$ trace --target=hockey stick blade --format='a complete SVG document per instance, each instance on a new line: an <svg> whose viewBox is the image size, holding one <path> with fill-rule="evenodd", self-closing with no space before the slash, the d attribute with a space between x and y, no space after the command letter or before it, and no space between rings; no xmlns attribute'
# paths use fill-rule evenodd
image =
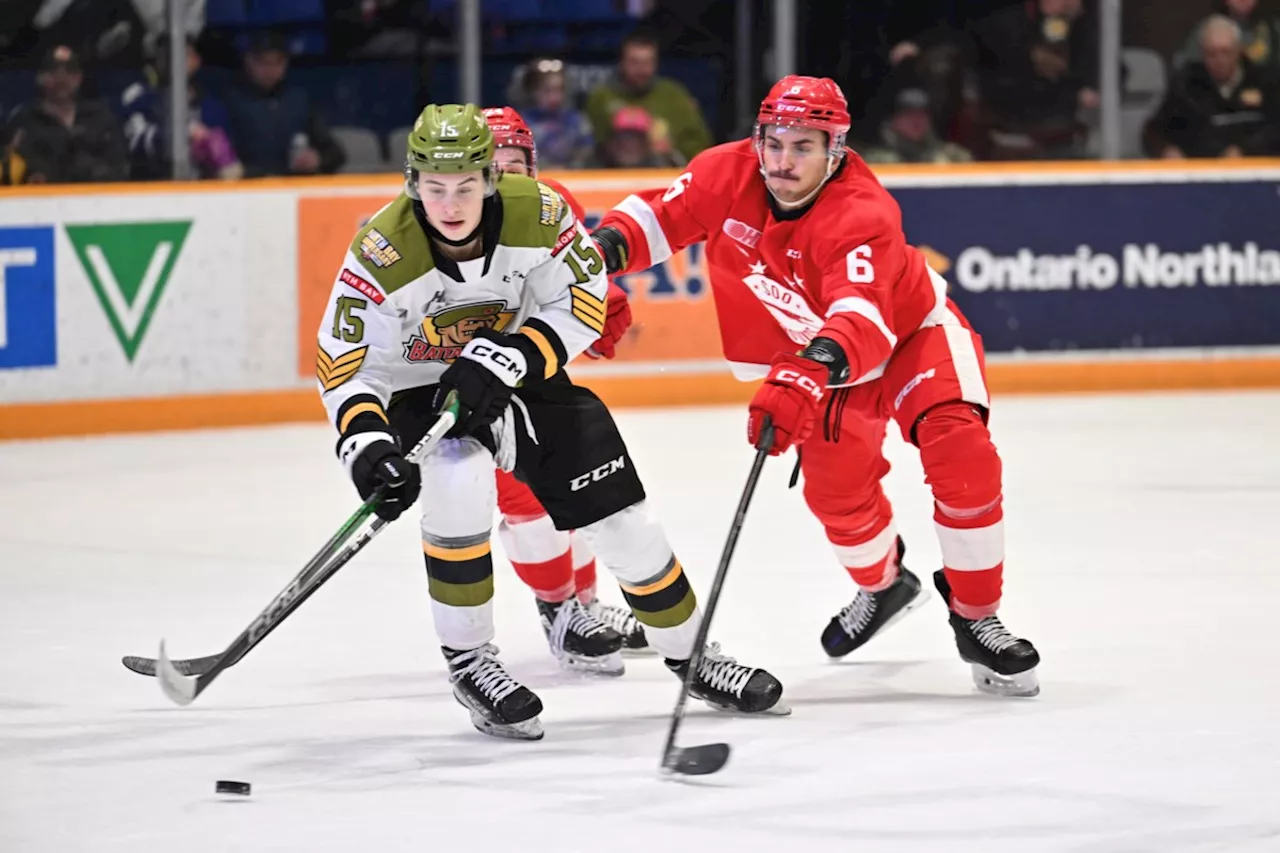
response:
<svg viewBox="0 0 1280 853"><path fill-rule="evenodd" d="M677 747L676 742L679 729L684 717L685 709L709 634L711 622L726 579L729 566L753 496L774 438L774 429L770 419L766 416L756 447L757 451L730 528L694 642L691 654L672 715L662 756L661 769L667 772L685 775L705 775L717 772L724 766L730 756L730 746L724 743L714 743L688 747Z"/></svg>
<svg viewBox="0 0 1280 853"><path fill-rule="evenodd" d="M691 747L675 747L667 758L663 768L665 772L686 775L707 775L717 772L725 766L731 754L731 747L726 743L712 743Z"/></svg>
<svg viewBox="0 0 1280 853"><path fill-rule="evenodd" d="M199 685L195 676L185 676L181 674L167 656L163 638L160 643L159 652L156 662L156 676L165 694L175 703L182 706L189 705L195 698L199 691Z"/></svg>
<svg viewBox="0 0 1280 853"><path fill-rule="evenodd" d="M227 668L236 664L299 607L330 578L367 545L389 523L380 517L375 517L372 523L349 544L335 554L318 553L240 634L204 671L194 675L184 675L168 657L162 639L155 665L155 674L165 695L178 705L189 705ZM451 392L434 424L408 454L409 460L417 462L435 447L458 420L460 413L456 393ZM375 511L375 504L372 499L363 504L343 527L342 535L331 538L330 542L343 541Z"/></svg>
<svg viewBox="0 0 1280 853"><path fill-rule="evenodd" d="M218 659L217 655L203 657L173 660L171 664L179 673L185 676L194 676L203 674L208 671ZM156 676L157 659L139 656L125 656L120 660L124 666L131 671L141 675L152 677Z"/></svg>

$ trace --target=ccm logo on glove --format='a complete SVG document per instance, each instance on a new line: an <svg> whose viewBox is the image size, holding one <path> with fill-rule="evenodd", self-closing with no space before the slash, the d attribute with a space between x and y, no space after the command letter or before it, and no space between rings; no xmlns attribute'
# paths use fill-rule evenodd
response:
<svg viewBox="0 0 1280 853"><path fill-rule="evenodd" d="M504 347L480 338L475 338L465 346L460 356L486 365L503 383L512 388L517 387L528 371L524 354L514 347Z"/></svg>
<svg viewBox="0 0 1280 853"><path fill-rule="evenodd" d="M782 383L789 383L793 384L813 397L815 401L820 401L824 393L824 387L809 377L793 369L785 368L777 371L773 378Z"/></svg>

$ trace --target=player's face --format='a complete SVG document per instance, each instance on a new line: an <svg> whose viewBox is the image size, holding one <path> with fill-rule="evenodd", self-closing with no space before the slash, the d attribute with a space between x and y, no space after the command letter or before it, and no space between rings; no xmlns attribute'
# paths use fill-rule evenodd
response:
<svg viewBox="0 0 1280 853"><path fill-rule="evenodd" d="M460 239L472 233L479 225L482 213L485 187L484 178L480 172L468 172L453 174L440 174L420 172L418 176L418 189L429 223L449 239Z"/></svg>
<svg viewBox="0 0 1280 853"><path fill-rule="evenodd" d="M496 149L494 157L494 165L501 173L531 176L527 155L522 149L510 147L505 147Z"/></svg>
<svg viewBox="0 0 1280 853"><path fill-rule="evenodd" d="M816 129L787 127L777 128L770 126L764 130L763 163L768 187L777 198L785 202L803 199L817 188L827 173L827 134Z"/></svg>

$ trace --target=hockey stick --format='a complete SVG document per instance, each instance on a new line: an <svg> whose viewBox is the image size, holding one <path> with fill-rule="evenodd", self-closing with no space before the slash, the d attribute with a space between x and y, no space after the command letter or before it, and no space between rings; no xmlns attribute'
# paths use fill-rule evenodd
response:
<svg viewBox="0 0 1280 853"><path fill-rule="evenodd" d="M774 438L774 431L771 421L766 417L756 448L756 455L732 522L696 637L686 673L681 685L663 752L661 768L665 773L677 773L685 775L705 775L717 772L724 766L730 755L730 746L726 743L713 743L687 747L676 747L676 737L684 716L686 703L706 644L712 619L727 575L727 571L752 498Z"/></svg>
<svg viewBox="0 0 1280 853"><path fill-rule="evenodd" d="M331 560L314 566L314 558L203 673L194 676L184 675L168 657L162 638L156 663L156 676L165 694L178 705L188 705L213 682L222 671L239 661L372 540L389 523L379 517ZM456 423L459 416L459 406L455 393L450 393L434 425L408 455L409 459L416 462L428 453ZM380 495L376 495L363 504L343 528L347 535L372 514Z"/></svg>
<svg viewBox="0 0 1280 853"><path fill-rule="evenodd" d="M295 582L300 578L305 578L329 560L333 554L372 513L377 501L381 499L381 493L375 493L358 509L308 562L295 578ZM202 657L169 661L175 669L184 676L200 675L208 672L222 655L211 655ZM148 676L156 676L157 659L138 656L123 656L122 665L136 673ZM224 665L228 668L238 662L239 656Z"/></svg>

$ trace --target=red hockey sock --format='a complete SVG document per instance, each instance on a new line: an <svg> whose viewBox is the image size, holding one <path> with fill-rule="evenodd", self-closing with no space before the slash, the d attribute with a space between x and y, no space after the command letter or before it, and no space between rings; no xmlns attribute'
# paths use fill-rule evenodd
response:
<svg viewBox="0 0 1280 853"><path fill-rule="evenodd" d="M566 601L575 594L574 568L568 532L556 530L549 516L544 515L535 519L514 524L505 519L499 526L499 537L508 558L517 574L539 599L551 602Z"/></svg>
<svg viewBox="0 0 1280 853"><path fill-rule="evenodd" d="M841 534L828 529L828 536L839 560L856 584L869 592L876 592L888 588L898 578L898 568L896 543L897 533L891 517L886 516L876 520L876 526L865 531Z"/></svg>
<svg viewBox="0 0 1280 853"><path fill-rule="evenodd" d="M949 403L930 410L917 424L916 435L926 476L935 496L935 527L942 551L945 575L952 592L951 608L965 618L975 619L994 614L1000 605L1004 556L1001 461L979 412L967 403Z"/></svg>
<svg viewBox="0 0 1280 853"><path fill-rule="evenodd" d="M574 531L571 536L576 595L583 604L590 604L596 597L597 578L595 557L584 537L581 533Z"/></svg>

